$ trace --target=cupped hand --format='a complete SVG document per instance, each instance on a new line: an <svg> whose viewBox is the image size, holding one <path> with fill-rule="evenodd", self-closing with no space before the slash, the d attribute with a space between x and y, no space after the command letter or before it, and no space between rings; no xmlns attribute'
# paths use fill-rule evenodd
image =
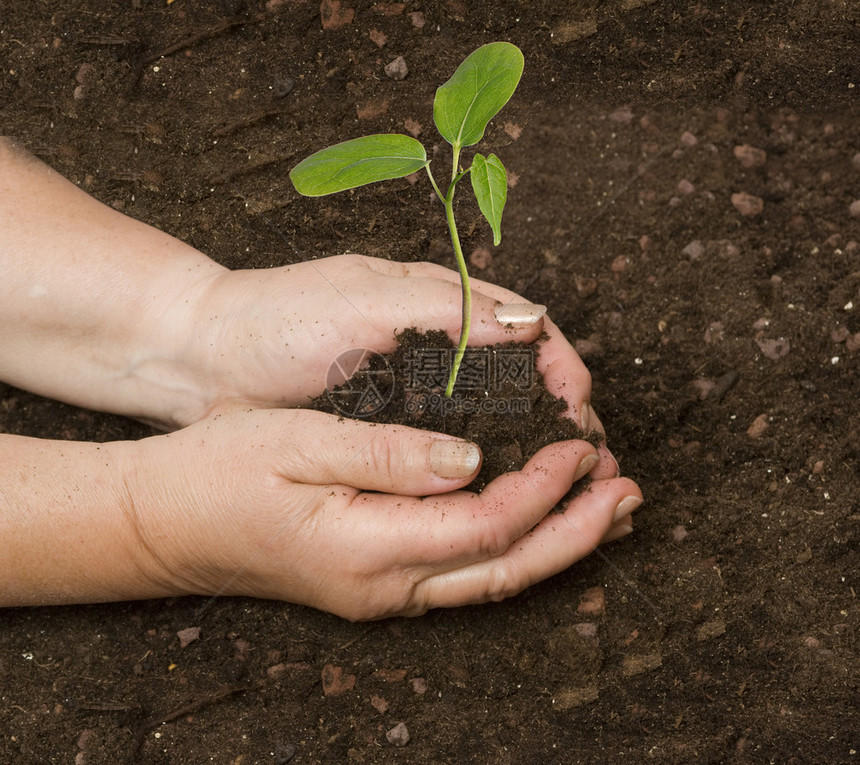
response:
<svg viewBox="0 0 860 765"><path fill-rule="evenodd" d="M184 358L199 371L196 376L206 391L197 410L185 412L183 425L235 407L300 407L325 390L329 369L341 353L359 348L385 353L396 347L395 334L408 328L445 330L456 343L460 333L461 297L458 273L431 263L405 264L357 255L342 255L271 269L220 272L195 285L195 295L188 298L183 324ZM530 344L545 332L548 338L541 344L538 366L550 391L568 402L568 415L586 430L603 429L591 405L591 376L579 357L551 319L543 316L544 309L501 287L472 279L473 317L469 345L485 345L512 340ZM595 478L616 476L619 467L605 446Z"/></svg>
<svg viewBox="0 0 860 765"><path fill-rule="evenodd" d="M479 469L480 454L473 445L451 437L398 426L382 426L304 410L233 410L176 432L128 444L129 484L138 535L150 558L149 574L161 591L274 598L313 606L354 620L421 614L431 608L500 600L562 570L594 550L598 544L630 532L629 514L642 498L637 485L626 478L593 480L587 489L551 513L576 481L593 468L598 459L595 449L585 441L562 441L542 449L521 471L500 476L478 494L461 490Z"/></svg>
<svg viewBox="0 0 860 765"><path fill-rule="evenodd" d="M197 370L198 383L206 389L207 408L185 413L185 425L234 406L287 407L304 405L325 390L328 370L341 354L359 348L385 353L396 348L396 334L413 326L420 330L442 329L455 340L459 337L461 296L459 285L449 278L454 272L429 264L406 265L357 255L340 255L279 268L219 272L194 285L181 307L182 357ZM511 340L531 342L541 334L544 308L518 298L516 306L502 306L478 286L473 292L472 344L489 344ZM500 319L495 315L503 307Z"/></svg>

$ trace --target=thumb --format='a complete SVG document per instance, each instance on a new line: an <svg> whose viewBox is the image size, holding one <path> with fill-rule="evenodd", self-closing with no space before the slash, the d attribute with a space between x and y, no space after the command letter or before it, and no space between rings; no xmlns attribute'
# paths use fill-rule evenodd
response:
<svg viewBox="0 0 860 765"><path fill-rule="evenodd" d="M449 492L467 485L479 471L483 459L477 444L450 436L397 425L382 425L341 418L320 412L269 410L270 416L292 414L285 426L279 427L280 441L275 469L285 477L296 482L315 485L344 484L358 489L414 496L419 496Z"/></svg>

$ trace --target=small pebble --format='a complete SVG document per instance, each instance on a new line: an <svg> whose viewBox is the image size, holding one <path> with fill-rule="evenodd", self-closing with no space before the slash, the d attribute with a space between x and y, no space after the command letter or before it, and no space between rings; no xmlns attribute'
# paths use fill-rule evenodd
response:
<svg viewBox="0 0 860 765"><path fill-rule="evenodd" d="M381 31L376 29L372 29L369 33L369 37L374 44L375 44L380 48L384 47L387 42L387 36Z"/></svg>
<svg viewBox="0 0 860 765"><path fill-rule="evenodd" d="M683 178L678 184L677 188L679 192L685 195L689 195L695 192L695 186L689 181Z"/></svg>
<svg viewBox="0 0 860 765"><path fill-rule="evenodd" d="M689 258L692 262L698 260L705 254L705 245L699 240L693 240L682 249L682 254Z"/></svg>
<svg viewBox="0 0 860 765"><path fill-rule="evenodd" d="M419 11L408 13L413 26L417 29L422 29L425 25L426 21L424 12Z"/></svg>
<svg viewBox="0 0 860 765"><path fill-rule="evenodd" d="M682 525L678 525L673 528L672 533L672 537L675 542L678 543L682 542L688 535L686 528Z"/></svg>
<svg viewBox="0 0 860 765"><path fill-rule="evenodd" d="M753 422L747 430L747 435L755 439L762 437L769 427L768 418L767 414L760 414Z"/></svg>
<svg viewBox="0 0 860 765"><path fill-rule="evenodd" d="M790 350L790 343L787 338L767 339L760 339L756 338L755 342L766 357L772 360L777 360L787 355Z"/></svg>
<svg viewBox="0 0 860 765"><path fill-rule="evenodd" d="M277 98L283 98L293 91L296 85L295 79L288 77L276 78L272 86L273 95Z"/></svg>
<svg viewBox="0 0 860 765"><path fill-rule="evenodd" d="M384 67L384 70L387 76L392 79L398 81L405 79L408 74L408 66L403 56L399 56Z"/></svg>
<svg viewBox="0 0 860 765"><path fill-rule="evenodd" d="M386 732L386 740L394 746L401 747L407 745L409 742L411 737L407 727L402 721Z"/></svg>
<svg viewBox="0 0 860 765"><path fill-rule="evenodd" d="M763 213L764 203L762 199L744 192L731 194L731 201L734 207L745 217L754 217Z"/></svg>
<svg viewBox="0 0 860 765"><path fill-rule="evenodd" d="M179 631L176 633L180 641L180 647L183 648L200 638L200 627L189 627Z"/></svg>
<svg viewBox="0 0 860 765"><path fill-rule="evenodd" d="M629 107L620 107L609 114L609 120L619 124L629 124L633 118L633 113Z"/></svg>
<svg viewBox="0 0 860 765"><path fill-rule="evenodd" d="M581 614L592 615L604 614L605 610L605 592L603 587L599 585L587 589L580 597L580 602L576 610Z"/></svg>
<svg viewBox="0 0 860 765"><path fill-rule="evenodd" d="M696 146L698 143L698 139L695 135L688 131L685 131L681 136L680 140L682 144L686 147L690 148Z"/></svg>
<svg viewBox="0 0 860 765"><path fill-rule="evenodd" d="M853 201L849 207L849 214L853 217L857 218L860 217L860 199Z"/></svg>
<svg viewBox="0 0 860 765"><path fill-rule="evenodd" d="M471 265L472 265L481 270L485 269L492 263L492 255L489 249L485 247L479 247L472 251L469 258Z"/></svg>
<svg viewBox="0 0 860 765"><path fill-rule="evenodd" d="M745 144L734 147L734 155L743 167L748 169L765 166L767 156L764 150Z"/></svg>

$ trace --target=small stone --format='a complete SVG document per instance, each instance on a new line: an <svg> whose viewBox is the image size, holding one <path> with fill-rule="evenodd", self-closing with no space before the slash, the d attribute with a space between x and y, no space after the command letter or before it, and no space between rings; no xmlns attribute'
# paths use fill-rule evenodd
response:
<svg viewBox="0 0 860 765"><path fill-rule="evenodd" d="M749 427L747 431L747 435L752 438L755 439L762 437L769 427L768 415L762 414L757 417Z"/></svg>
<svg viewBox="0 0 860 765"><path fill-rule="evenodd" d="M375 694L371 696L370 703L373 708L381 714L385 714L389 710L390 706L389 702L381 696Z"/></svg>
<svg viewBox="0 0 860 765"><path fill-rule="evenodd" d="M860 217L860 199L859 199L852 202L849 207L849 214L853 217L857 218Z"/></svg>
<svg viewBox="0 0 860 765"><path fill-rule="evenodd" d="M321 674L324 695L328 697L336 697L354 689L356 682L356 675L344 674L343 667L326 664L323 668Z"/></svg>
<svg viewBox="0 0 860 765"><path fill-rule="evenodd" d="M626 677L630 677L654 670L662 666L662 656L658 653L650 654L635 654L625 656L622 663L622 674Z"/></svg>
<svg viewBox="0 0 860 765"><path fill-rule="evenodd" d="M399 722L399 723L386 732L386 740L394 746L402 747L408 744L411 738L407 727L405 723Z"/></svg>
<svg viewBox="0 0 860 765"><path fill-rule="evenodd" d="M700 378L693 381L692 385L695 390L698 391L698 397L701 401L707 399L716 385L715 381L705 378Z"/></svg>
<svg viewBox="0 0 860 765"><path fill-rule="evenodd" d="M695 187L691 182L685 179L682 179L677 186L678 191L682 194L687 195L694 193Z"/></svg>
<svg viewBox="0 0 860 765"><path fill-rule="evenodd" d="M651 238L647 235L643 235L639 238L638 242L641 252L645 252L649 249L651 242Z"/></svg>
<svg viewBox="0 0 860 765"><path fill-rule="evenodd" d="M410 18L412 25L417 29L421 29L425 26L426 20L424 13L420 11L416 11L408 14Z"/></svg>
<svg viewBox="0 0 860 765"><path fill-rule="evenodd" d="M709 344L723 340L725 328L722 322L712 322L705 331L704 336L705 342Z"/></svg>
<svg viewBox="0 0 860 765"><path fill-rule="evenodd" d="M574 630L581 638L594 644L598 644L598 625L593 622L584 622L574 625Z"/></svg>
<svg viewBox="0 0 860 765"><path fill-rule="evenodd" d="M381 116L388 112L389 103L386 99L381 101L373 101L360 105L356 105L356 113L359 120L373 119Z"/></svg>
<svg viewBox="0 0 860 765"><path fill-rule="evenodd" d="M614 273L618 274L623 272L628 269L629 263L629 259L623 255L618 255L613 261L611 265L611 269Z"/></svg>
<svg viewBox="0 0 860 765"><path fill-rule="evenodd" d="M95 744L96 733L94 729L85 728L81 733L77 741L77 746L79 750L85 750L89 748L91 744Z"/></svg>
<svg viewBox="0 0 860 765"><path fill-rule="evenodd" d="M514 140L518 140L522 132L522 128L518 125L509 121L505 123L504 130L507 135Z"/></svg>
<svg viewBox="0 0 860 765"><path fill-rule="evenodd" d="M699 628L697 632L697 641L702 642L718 637L724 634L726 630L726 626L724 620L717 618L704 623Z"/></svg>
<svg viewBox="0 0 860 765"><path fill-rule="evenodd" d="M766 357L772 360L777 360L788 354L790 350L790 342L787 338L767 339L760 339L756 338L755 342Z"/></svg>
<svg viewBox="0 0 860 765"><path fill-rule="evenodd" d="M191 643L199 639L200 633L200 627L190 627L179 631L176 633L180 641L180 647L184 648Z"/></svg>
<svg viewBox="0 0 860 765"><path fill-rule="evenodd" d="M82 63L76 72L75 79L79 85L83 85L85 80L89 74L94 68L93 64L89 63Z"/></svg>
<svg viewBox="0 0 860 765"><path fill-rule="evenodd" d="M406 118L404 121L404 127L412 136L417 138L421 133L423 129L421 124L415 120L411 118Z"/></svg>
<svg viewBox="0 0 860 765"><path fill-rule="evenodd" d="M749 169L757 167L761 167L765 165L767 156L765 151L746 144L734 147L734 155L741 165L745 168Z"/></svg>
<svg viewBox="0 0 860 765"><path fill-rule="evenodd" d="M286 665L283 663L278 663L267 668L266 672L267 676L270 680L276 680L283 676L286 672Z"/></svg>
<svg viewBox="0 0 860 765"><path fill-rule="evenodd" d="M577 21L563 22L555 26L550 33L551 43L559 45L564 44L589 37L597 33L598 28L596 19L589 19L582 21Z"/></svg>
<svg viewBox="0 0 860 765"><path fill-rule="evenodd" d="M591 277L587 277L575 276L575 284L578 296L581 298L585 298L594 294L598 288L598 284L597 280Z"/></svg>
<svg viewBox="0 0 860 765"><path fill-rule="evenodd" d="M616 109L608 115L610 121L620 124L630 124L633 118L633 112L629 107L625 106Z"/></svg>
<svg viewBox="0 0 860 765"><path fill-rule="evenodd" d="M763 213L764 204L763 200L757 196L751 195L745 192L731 194L731 201L734 207L745 217L754 217Z"/></svg>
<svg viewBox="0 0 860 765"><path fill-rule="evenodd" d="M580 602L577 608L578 613L589 615L599 615L605 613L605 592L603 587L599 585L587 589L580 597Z"/></svg>
<svg viewBox="0 0 860 765"><path fill-rule="evenodd" d="M408 66L403 56L399 56L383 67L387 76L392 79L398 81L405 79L408 74Z"/></svg>
<svg viewBox="0 0 860 765"><path fill-rule="evenodd" d="M285 765L291 761L298 751L297 744L280 742L275 745L274 749L275 765Z"/></svg>
<svg viewBox="0 0 860 765"><path fill-rule="evenodd" d="M591 339L579 338L574 341L574 349L579 356L584 359L593 358L603 354L603 349L599 342L597 342Z"/></svg>
<svg viewBox="0 0 860 765"><path fill-rule="evenodd" d="M686 147L691 148L697 145L699 141L697 137L689 131L685 131L681 136L680 140L682 144Z"/></svg>
<svg viewBox="0 0 860 765"><path fill-rule="evenodd" d="M492 263L492 255L489 249L485 247L479 247L472 251L469 260L472 265L481 270L485 269Z"/></svg>
<svg viewBox="0 0 860 765"><path fill-rule="evenodd" d="M705 253L705 245L699 240L693 240L682 249L682 254L692 261L699 260Z"/></svg>
<svg viewBox="0 0 860 765"><path fill-rule="evenodd" d="M377 47L381 48L385 46L387 42L387 37L382 31L375 29L371 29L369 33L369 37L373 43L377 45Z"/></svg>
<svg viewBox="0 0 860 765"><path fill-rule="evenodd" d="M584 687L564 689L554 694L552 700L553 708L562 711L572 709L593 702L599 698L599 691L598 687L594 685Z"/></svg>
<svg viewBox="0 0 860 765"><path fill-rule="evenodd" d="M295 79L288 77L284 77L275 79L272 86L273 95L277 98L283 98L285 97L294 90L296 83Z"/></svg>
<svg viewBox="0 0 860 765"><path fill-rule="evenodd" d="M351 24L354 19L355 13L354 9L350 8L342 8L340 0L322 0L320 4L321 23L324 30L335 30Z"/></svg>
<svg viewBox="0 0 860 765"><path fill-rule="evenodd" d="M428 685L426 679L422 677L419 677L410 679L410 684L414 693L421 695L426 693L428 689Z"/></svg>
<svg viewBox="0 0 860 765"><path fill-rule="evenodd" d="M686 528L682 525L678 525L673 528L672 533L672 537L674 542L678 543L682 542L688 535Z"/></svg>

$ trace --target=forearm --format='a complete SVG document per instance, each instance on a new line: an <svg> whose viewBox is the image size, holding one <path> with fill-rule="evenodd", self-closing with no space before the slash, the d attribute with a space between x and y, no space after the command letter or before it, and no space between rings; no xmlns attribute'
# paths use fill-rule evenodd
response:
<svg viewBox="0 0 860 765"><path fill-rule="evenodd" d="M193 420L206 405L206 394L199 389L199 377L185 365L191 337L182 337L182 328L190 326L195 290L226 270L198 251L168 235L105 206L7 140L0 138L0 379L25 389L82 406L175 425Z"/></svg>
<svg viewBox="0 0 860 765"><path fill-rule="evenodd" d="M141 539L135 505L126 487L126 475L133 444L121 442L106 444L52 441L0 434L0 607L110 601L177 594L168 577Z"/></svg>

